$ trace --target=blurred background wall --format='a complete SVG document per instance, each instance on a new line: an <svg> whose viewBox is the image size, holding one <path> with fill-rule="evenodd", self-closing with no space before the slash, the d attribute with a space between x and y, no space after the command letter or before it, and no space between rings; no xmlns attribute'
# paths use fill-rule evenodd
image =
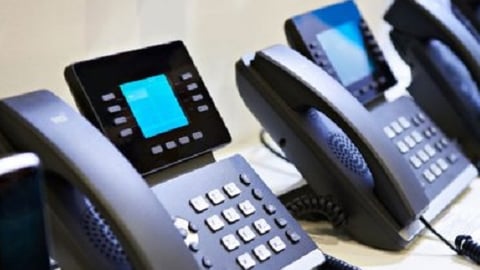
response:
<svg viewBox="0 0 480 270"><path fill-rule="evenodd" d="M50 89L69 103L75 105L63 77L63 68L72 62L112 53L180 39L184 41L233 137L233 143L227 148L227 152L257 141L257 135L260 127L248 111L239 96L235 85L234 72L234 63L245 53L277 43L287 43L282 29L284 21L291 16L335 2L330 0L192 0L69 0L0 0L0 98L42 88ZM356 2L373 31L400 81L408 80L408 71L394 51L388 39L388 27L381 18L392 0L357 0Z"/></svg>

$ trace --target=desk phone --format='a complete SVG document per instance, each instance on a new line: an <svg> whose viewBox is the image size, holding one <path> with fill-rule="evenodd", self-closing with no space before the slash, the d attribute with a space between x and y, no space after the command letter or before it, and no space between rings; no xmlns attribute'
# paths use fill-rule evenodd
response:
<svg viewBox="0 0 480 270"><path fill-rule="evenodd" d="M324 198L347 215L342 226L358 241L382 249L398 250L408 245L423 228L419 218L434 219L477 175L477 170L459 149L457 143L449 139L407 95L388 102L383 95L396 81L381 51L355 5L352 1L345 1L289 18L285 24L285 31L290 45L299 52L280 45L275 45L242 57L236 64L237 85L241 96L248 107L300 172L317 195ZM327 217L329 221L337 217Z"/></svg>

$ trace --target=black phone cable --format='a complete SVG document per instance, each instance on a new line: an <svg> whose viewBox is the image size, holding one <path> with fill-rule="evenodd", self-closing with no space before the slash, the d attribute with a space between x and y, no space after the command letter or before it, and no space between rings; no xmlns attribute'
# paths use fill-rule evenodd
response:
<svg viewBox="0 0 480 270"><path fill-rule="evenodd" d="M274 148L267 140L266 135L266 131L263 129L261 129L259 137L260 137L260 141L265 148L266 148L273 154L279 158L284 160L289 163L291 163L290 162L287 157L275 149Z"/></svg>
<svg viewBox="0 0 480 270"><path fill-rule="evenodd" d="M430 224L424 217L420 217L420 220L428 230L432 232L436 236L458 255L463 256L468 258L477 264L480 264L480 245L475 241L474 241L470 235L457 235L453 244L444 237L437 231Z"/></svg>

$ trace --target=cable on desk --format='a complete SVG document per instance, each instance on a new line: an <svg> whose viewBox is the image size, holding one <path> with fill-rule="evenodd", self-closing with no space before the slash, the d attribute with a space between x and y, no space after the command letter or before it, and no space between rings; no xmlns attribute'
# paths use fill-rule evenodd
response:
<svg viewBox="0 0 480 270"><path fill-rule="evenodd" d="M290 163L290 162L286 156L278 151L274 149L274 148L268 141L267 143L266 135L266 131L263 129L261 129L259 137L260 137L260 141L265 148L266 148L273 154L279 158L285 160L285 161Z"/></svg>
<svg viewBox="0 0 480 270"><path fill-rule="evenodd" d="M433 228L429 222L422 216L420 220L428 230L432 232L436 236L451 249L459 255L464 256L468 258L474 262L480 265L480 245L475 241L474 241L470 235L457 235L454 242L456 244L454 245Z"/></svg>

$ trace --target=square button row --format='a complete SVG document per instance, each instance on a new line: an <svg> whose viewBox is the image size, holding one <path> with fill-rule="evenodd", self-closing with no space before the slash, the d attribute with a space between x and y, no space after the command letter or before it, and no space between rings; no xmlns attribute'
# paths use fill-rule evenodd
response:
<svg viewBox="0 0 480 270"><path fill-rule="evenodd" d="M419 168L425 163L429 161L430 159L434 157L437 152L430 144L426 144L423 148L423 149L418 150L415 154L410 157L410 162L414 167L418 169Z"/></svg>
<svg viewBox="0 0 480 270"><path fill-rule="evenodd" d="M170 141L166 142L163 146L159 144L152 147L151 148L150 150L153 155L156 155L164 152L164 148L170 150L175 148L179 146L177 144L183 145L187 144L191 142L190 137L186 136L182 136L176 141ZM199 139L203 138L203 134L200 130L196 132L192 133L191 137L195 140L199 140ZM178 140L178 144L177 143Z"/></svg>
<svg viewBox="0 0 480 270"><path fill-rule="evenodd" d="M236 258L237 262L244 270L252 269L256 264L255 259L248 253L244 253ZM256 258L261 262L265 261L270 258L272 254L268 248L263 244L261 244L253 249L253 253ZM276 236L268 241L268 245L275 253L279 253L286 249L286 245L283 241L279 236Z"/></svg>
<svg viewBox="0 0 480 270"><path fill-rule="evenodd" d="M385 126L383 130L389 139L393 138L397 135L401 134L404 130L408 129L411 125L411 124L403 115L396 120L392 121L389 125Z"/></svg>
<svg viewBox="0 0 480 270"><path fill-rule="evenodd" d="M416 145L422 142L424 138L417 130L414 131L407 135L402 139L397 141L396 144L397 147L402 154L406 153L411 149L415 148Z"/></svg>
<svg viewBox="0 0 480 270"><path fill-rule="evenodd" d="M203 212L209 208L209 204L206 199L202 196L197 196L189 201L191 206L198 213ZM206 196L213 205L217 205L223 203L225 200L224 192L223 194L219 189L215 189L207 192ZM235 183L231 182L223 186L223 190L228 197L232 198L237 196L242 192ZM242 202L244 203L240 203L239 207L247 209L246 202Z"/></svg>
<svg viewBox="0 0 480 270"><path fill-rule="evenodd" d="M220 241L224 247L227 251L231 251L236 249L240 246L240 242L234 234L229 234L223 237L222 237ZM237 234L241 239L245 243L252 242L257 236L253 230L247 225L237 230ZM271 230L271 226L263 219L259 219L253 223L253 226L259 235L263 235L267 233Z"/></svg>
<svg viewBox="0 0 480 270"><path fill-rule="evenodd" d="M427 168L423 171L423 175L424 177L427 181L432 182L436 179L441 176L443 172L447 170L449 168L449 164L442 158L440 158L434 163L433 163Z"/></svg>
<svg viewBox="0 0 480 270"><path fill-rule="evenodd" d="M220 231L225 225L223 221L219 216L215 214L207 218L205 221L206 224L212 232ZM226 221L230 224L232 224L240 220L240 216L234 208L230 207L230 208L223 210L221 214ZM250 202L251 201L246 200L238 204L238 207L244 216L247 217L255 213L256 209ZM258 232L261 234L265 233L264 231L270 230L269 224L261 223L265 221L262 219L255 222L254 225ZM202 205L207 202L204 199L202 203L199 204L194 198L195 202L199 206L204 207L201 209L207 209L209 205ZM200 196L196 198L201 198Z"/></svg>

